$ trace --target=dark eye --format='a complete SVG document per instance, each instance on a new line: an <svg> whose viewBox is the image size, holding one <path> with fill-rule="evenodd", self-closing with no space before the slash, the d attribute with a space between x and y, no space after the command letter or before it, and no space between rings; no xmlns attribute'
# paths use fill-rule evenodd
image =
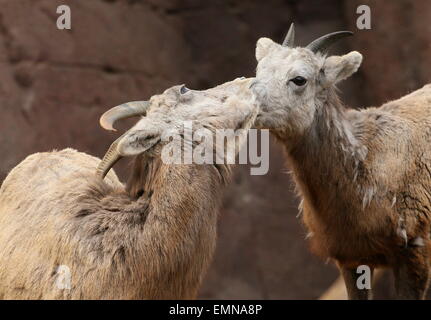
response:
<svg viewBox="0 0 431 320"><path fill-rule="evenodd" d="M298 76L290 80L291 81L296 85L298 86L302 86L306 84L307 80L304 77Z"/></svg>
<svg viewBox="0 0 431 320"><path fill-rule="evenodd" d="M189 89L185 86L183 86L185 85L181 86L180 91L181 94L184 94L188 92L189 91L191 90Z"/></svg>

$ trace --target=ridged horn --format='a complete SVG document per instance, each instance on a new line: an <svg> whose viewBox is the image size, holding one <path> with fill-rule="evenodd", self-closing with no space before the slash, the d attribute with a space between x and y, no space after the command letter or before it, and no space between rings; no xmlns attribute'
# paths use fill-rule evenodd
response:
<svg viewBox="0 0 431 320"><path fill-rule="evenodd" d="M282 46L289 47L293 47L294 45L295 36L295 32L294 23L291 23L290 27L286 36L282 44Z"/></svg>
<svg viewBox="0 0 431 320"><path fill-rule="evenodd" d="M109 110L102 115L99 121L102 127L107 130L116 131L116 130L113 126L115 122L119 120L141 115L145 114L150 104L148 101L136 101L134 102L129 102L115 107Z"/></svg>
<svg viewBox="0 0 431 320"><path fill-rule="evenodd" d="M315 53L319 52L323 52L336 42L339 40L348 36L352 36L354 32L346 31L340 31L338 32L334 32L323 36L313 41L306 47L310 50Z"/></svg>
<svg viewBox="0 0 431 320"><path fill-rule="evenodd" d="M100 177L101 179L105 179L104 178L109 171L122 157L118 150L118 145L120 141L124 136L126 134L123 134L123 135L113 142L104 156L97 168L96 172L96 176Z"/></svg>

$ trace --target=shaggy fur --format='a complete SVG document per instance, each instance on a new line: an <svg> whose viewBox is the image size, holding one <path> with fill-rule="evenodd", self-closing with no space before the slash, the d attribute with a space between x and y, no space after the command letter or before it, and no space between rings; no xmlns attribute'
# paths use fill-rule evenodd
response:
<svg viewBox="0 0 431 320"><path fill-rule="evenodd" d="M372 269L376 267L388 267L394 269L398 293L401 298L423 298L428 286L430 261L431 179L431 86L429 85L398 100L390 102L378 108L370 108L359 111L345 108L340 102L335 91L335 84L353 74L361 64L361 56L357 51L341 57L325 57L303 48L288 48L279 46L268 39L260 39L257 50L258 64L256 80L253 86L262 109L257 121L258 126L271 129L285 146L288 162L302 200L303 220L310 232L311 250L323 258L333 258L339 266L351 298L371 298L371 291L358 289L356 285L356 268L360 265L368 265ZM289 80L299 75L307 78L307 85L297 86Z"/></svg>
<svg viewBox="0 0 431 320"><path fill-rule="evenodd" d="M135 158L128 185L124 186L111 169L104 181L94 176L99 159L71 149L31 155L11 171L0 190L0 297L4 299L187 299L195 297L203 275L210 263L215 246L217 210L223 187L229 177L229 165L166 165L159 158L164 142L160 141ZM185 99L175 86L159 96L153 97L151 107L146 116L127 134L135 133L139 138L136 143L144 140L142 123L158 123L166 129L172 124L176 125L185 120L196 120L196 127L204 126L212 130L219 128L250 128L258 111L251 105L248 80L237 80L203 92L188 91ZM71 271L71 290L56 288L57 270L60 265L67 265ZM243 103L235 96L227 99L227 95L235 95L248 103Z"/></svg>

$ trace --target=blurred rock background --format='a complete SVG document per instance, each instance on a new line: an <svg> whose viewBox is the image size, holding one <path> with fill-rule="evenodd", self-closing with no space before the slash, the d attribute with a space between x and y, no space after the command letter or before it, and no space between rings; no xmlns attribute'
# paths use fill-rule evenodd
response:
<svg viewBox="0 0 431 320"><path fill-rule="evenodd" d="M345 29L355 31L355 37L344 41L331 52L336 54L358 49L365 57L361 70L341 86L342 97L347 104L353 107L376 105L401 96L430 82L431 41L431 2L427 0L372 1L368 0L225 0L12 0L0 0L0 180L27 155L35 152L70 147L101 157L117 135L102 130L98 125L98 119L105 109L127 101L144 99L175 84L186 83L190 88L205 89L240 76L253 76L255 65L254 50L257 39L263 35L281 42L292 20L296 25L298 45L304 45L324 33ZM250 176L248 166L237 166L234 181L226 193L219 221L219 240L214 262L207 275L199 298L244 299L315 299L338 277L335 267L309 255L304 237L306 233L297 218L297 203L287 169L283 164L282 149L274 142L271 147L269 174L262 176ZM356 8L363 3L371 7L372 29L361 31L356 28ZM72 12L72 30L58 30L56 8L62 4L70 5ZM377 298L393 297L393 289L386 280L379 287ZM125 180L127 165L123 164L116 170ZM121 127L126 128L134 122L130 121Z"/></svg>

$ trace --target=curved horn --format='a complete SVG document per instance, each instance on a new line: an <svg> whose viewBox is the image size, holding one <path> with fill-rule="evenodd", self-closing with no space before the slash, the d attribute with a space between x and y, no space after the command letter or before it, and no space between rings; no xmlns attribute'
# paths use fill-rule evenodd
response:
<svg viewBox="0 0 431 320"><path fill-rule="evenodd" d="M322 52L329 48L330 46L339 40L345 37L354 35L353 34L353 32L347 31L338 31L340 32L336 32L325 35L313 41L306 47L310 50L315 53L320 52Z"/></svg>
<svg viewBox="0 0 431 320"><path fill-rule="evenodd" d="M113 108L104 113L99 120L100 124L104 129L108 130L117 131L113 127L114 123L118 120L124 119L144 114L147 110L150 104L148 101L134 101L136 102L131 102L120 105Z"/></svg>
<svg viewBox="0 0 431 320"><path fill-rule="evenodd" d="M291 23L290 27L286 36L282 44L282 46L289 47L293 47L294 45L295 34L294 23Z"/></svg>
<svg viewBox="0 0 431 320"><path fill-rule="evenodd" d="M105 179L104 178L109 171L115 164L116 162L122 158L122 156L119 152L118 149L118 145L120 141L124 136L126 134L123 134L123 135L113 142L104 156L97 168L96 172L96 176L100 177L101 179Z"/></svg>

